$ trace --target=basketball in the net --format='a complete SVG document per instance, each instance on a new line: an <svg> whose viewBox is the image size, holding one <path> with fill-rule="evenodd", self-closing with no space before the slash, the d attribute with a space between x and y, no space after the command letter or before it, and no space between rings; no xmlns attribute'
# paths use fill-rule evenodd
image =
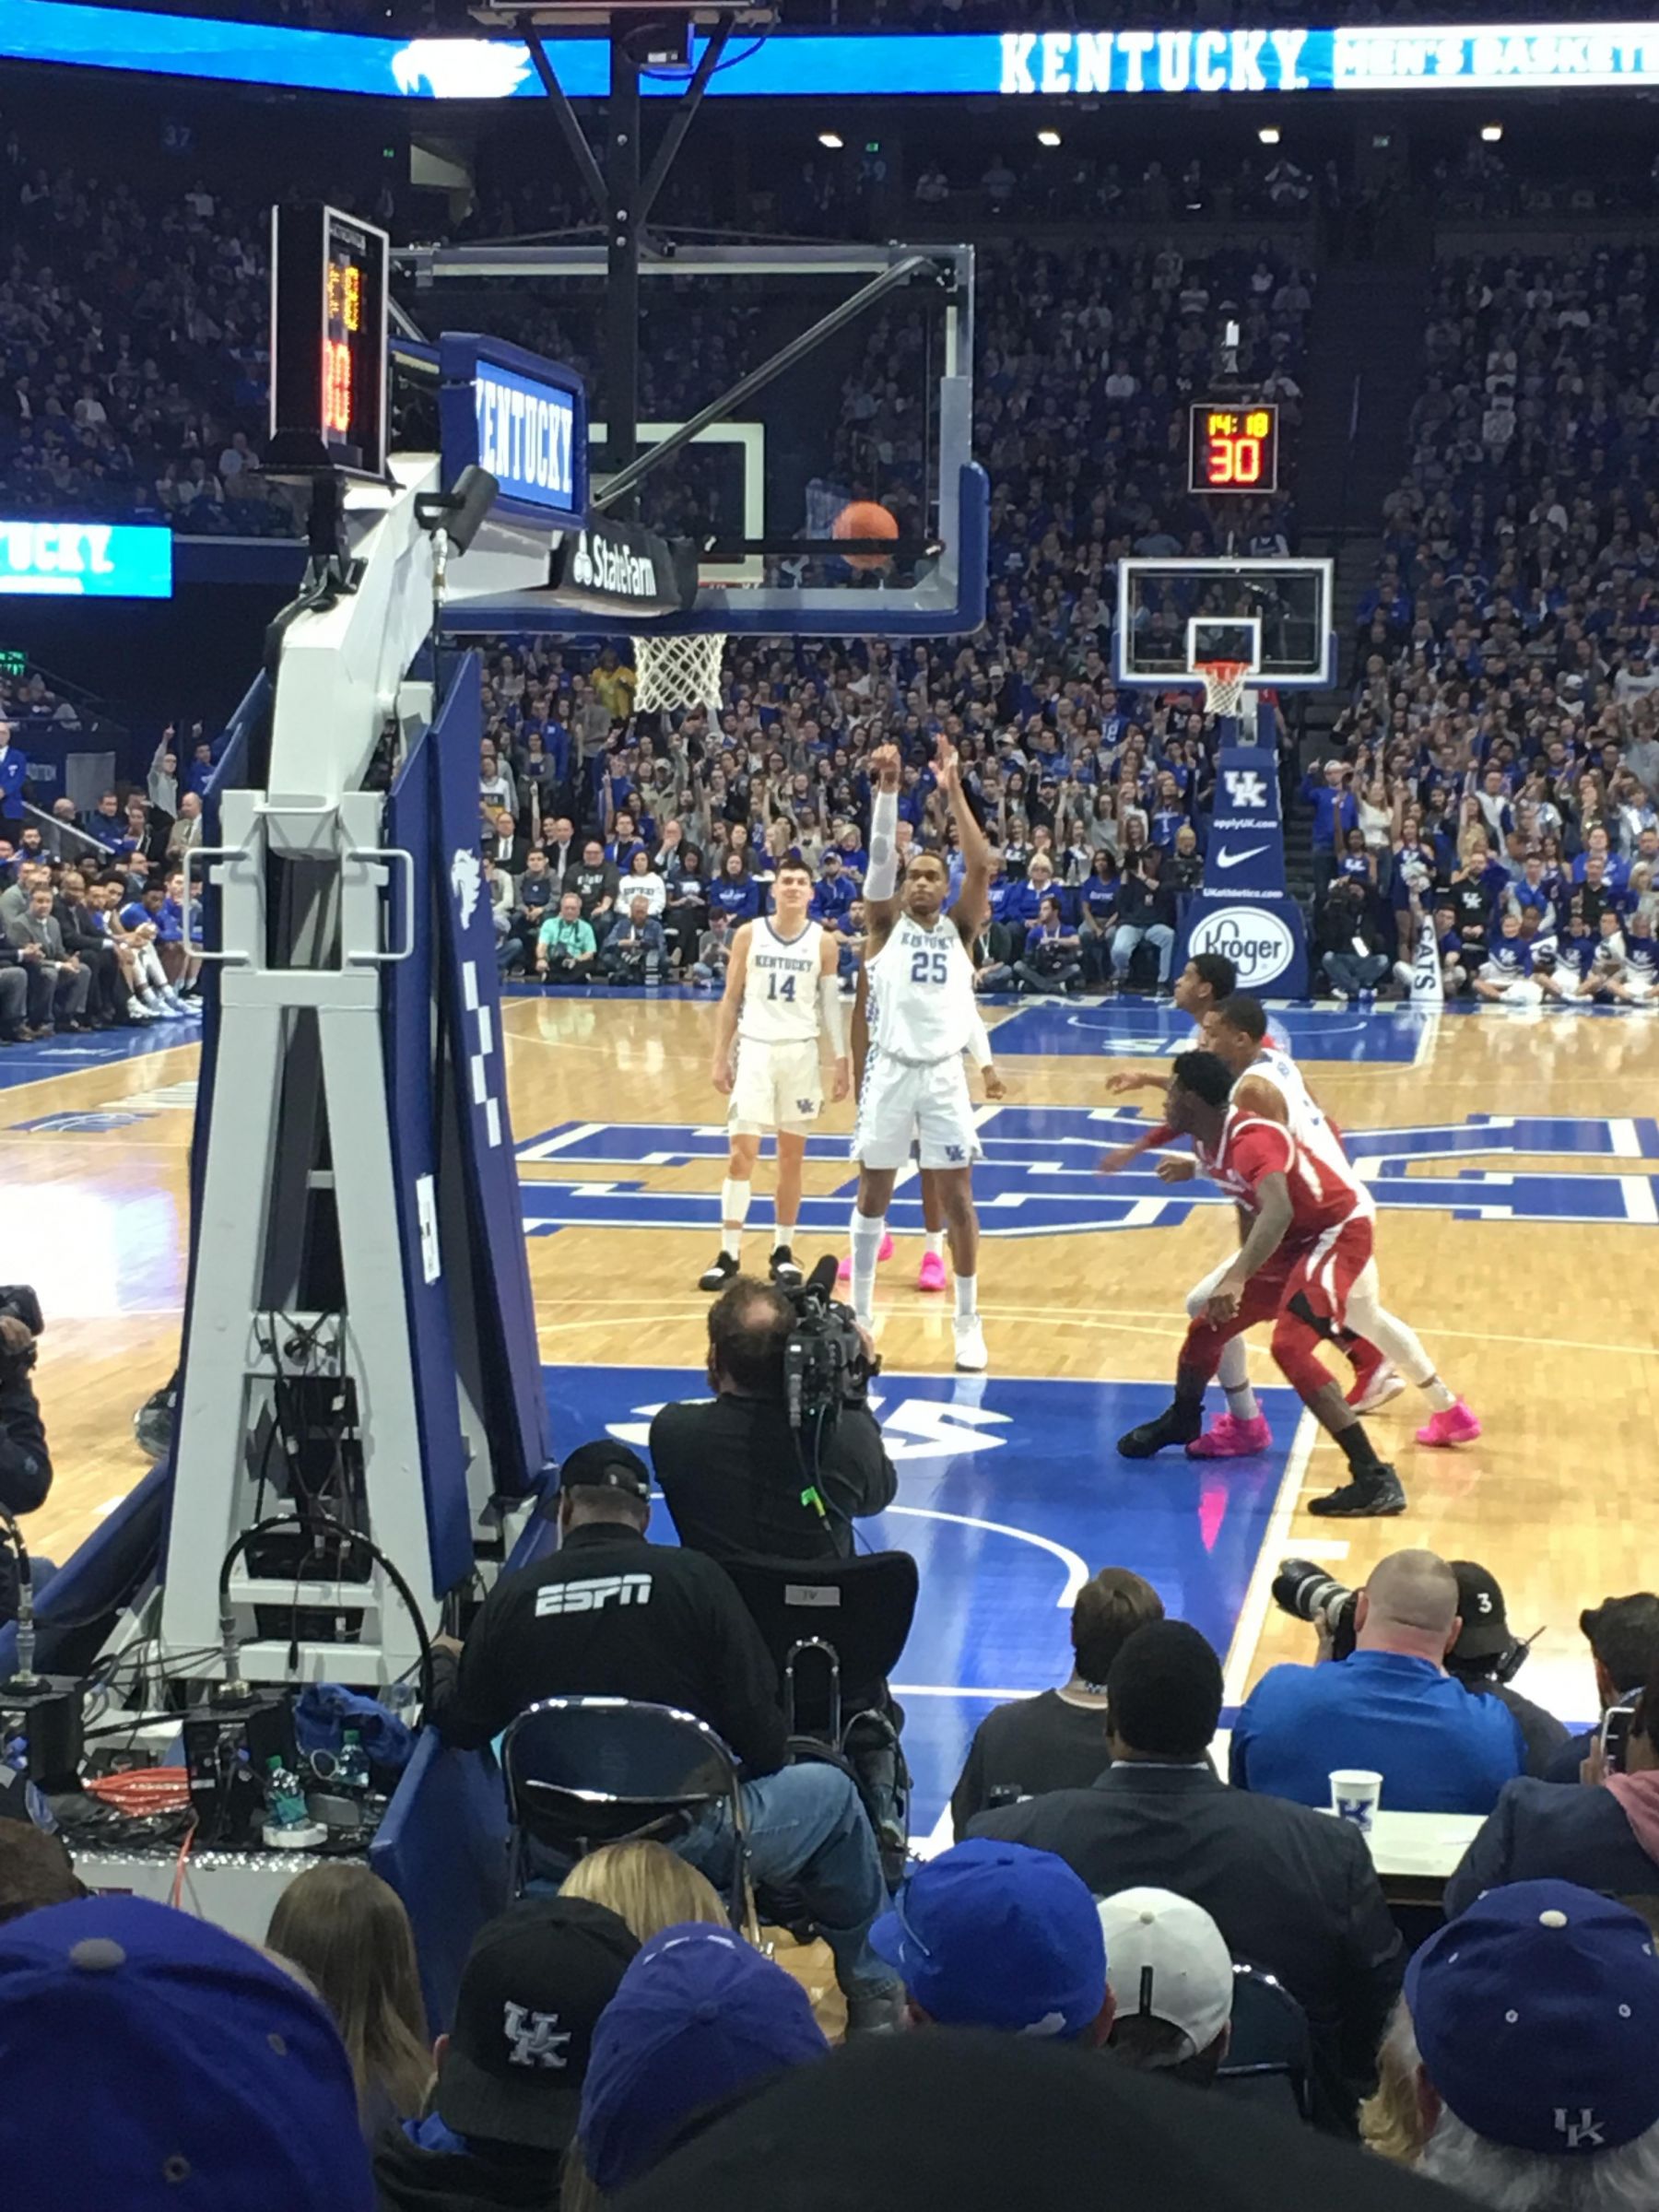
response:
<svg viewBox="0 0 1659 2212"><path fill-rule="evenodd" d="M832 524L832 534L837 540L895 539L899 537L899 524L893 514L884 506L873 501L853 501L841 510ZM877 553L850 553L844 556L851 568L863 571L879 570L887 564L889 556Z"/></svg>

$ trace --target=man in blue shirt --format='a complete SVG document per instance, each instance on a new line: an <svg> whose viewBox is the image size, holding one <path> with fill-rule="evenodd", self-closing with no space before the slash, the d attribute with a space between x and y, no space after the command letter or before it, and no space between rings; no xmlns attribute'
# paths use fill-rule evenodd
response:
<svg viewBox="0 0 1659 2212"><path fill-rule="evenodd" d="M1358 1600L1355 1651L1346 1661L1275 1666L1255 1687L1241 1712L1231 1738L1230 1780L1236 1785L1315 1806L1329 1805L1331 1771L1353 1768L1382 1773L1382 1806L1388 1810L1488 1814L1505 1783L1527 1771L1524 1741L1513 1715L1500 1700L1473 1694L1447 1674L1442 1660L1461 1631L1456 1577L1448 1563L1425 1549L1395 1552L1377 1564Z"/></svg>

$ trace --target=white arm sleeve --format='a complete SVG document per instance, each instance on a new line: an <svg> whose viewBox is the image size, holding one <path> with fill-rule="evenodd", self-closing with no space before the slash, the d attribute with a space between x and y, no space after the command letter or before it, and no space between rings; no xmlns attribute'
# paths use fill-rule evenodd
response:
<svg viewBox="0 0 1659 2212"><path fill-rule="evenodd" d="M968 1043L966 1048L975 1066L982 1070L993 1065L994 1057L986 1025L975 1006Z"/></svg>
<svg viewBox="0 0 1659 2212"><path fill-rule="evenodd" d="M818 996L821 1033L830 1044L832 1058L840 1059L847 1054L843 1006L839 975L819 975Z"/></svg>
<svg viewBox="0 0 1659 2212"><path fill-rule="evenodd" d="M898 793L877 789L873 799L867 867L864 888L865 900L885 900L893 898L897 886L897 850Z"/></svg>

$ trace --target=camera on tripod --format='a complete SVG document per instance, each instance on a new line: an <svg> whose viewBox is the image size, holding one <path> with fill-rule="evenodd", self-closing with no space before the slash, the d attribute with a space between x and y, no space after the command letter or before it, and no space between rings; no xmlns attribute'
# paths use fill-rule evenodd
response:
<svg viewBox="0 0 1659 2212"><path fill-rule="evenodd" d="M36 1292L30 1285L0 1286L0 1315L12 1317L21 1322L29 1332L29 1342L23 1349L14 1350L0 1343L0 1378L26 1371L36 1364L37 1347L35 1341L44 1328L44 1320Z"/></svg>
<svg viewBox="0 0 1659 2212"><path fill-rule="evenodd" d="M1323 1615L1335 1658L1347 1658L1356 1646L1358 1592L1337 1582L1312 1560L1292 1558L1282 1560L1271 1585L1271 1595L1279 1608L1289 1616L1314 1624Z"/></svg>
<svg viewBox="0 0 1659 2212"><path fill-rule="evenodd" d="M794 1322L784 1346L783 1360L786 1401L791 1427L828 1428L844 1406L862 1405L871 1378L879 1371L880 1359L870 1353L852 1309L831 1296L836 1274L836 1259L826 1255L802 1285L782 1289L794 1311Z"/></svg>

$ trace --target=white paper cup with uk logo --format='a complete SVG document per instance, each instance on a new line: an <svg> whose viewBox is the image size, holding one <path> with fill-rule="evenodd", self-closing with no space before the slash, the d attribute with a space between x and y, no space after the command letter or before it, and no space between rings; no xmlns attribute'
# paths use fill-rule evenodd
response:
<svg viewBox="0 0 1659 2212"><path fill-rule="evenodd" d="M1379 1771L1361 1770L1336 1770L1329 1774L1332 1797L1332 1809L1337 1817L1350 1822L1368 1834L1371 1831L1379 1806L1383 1777Z"/></svg>

